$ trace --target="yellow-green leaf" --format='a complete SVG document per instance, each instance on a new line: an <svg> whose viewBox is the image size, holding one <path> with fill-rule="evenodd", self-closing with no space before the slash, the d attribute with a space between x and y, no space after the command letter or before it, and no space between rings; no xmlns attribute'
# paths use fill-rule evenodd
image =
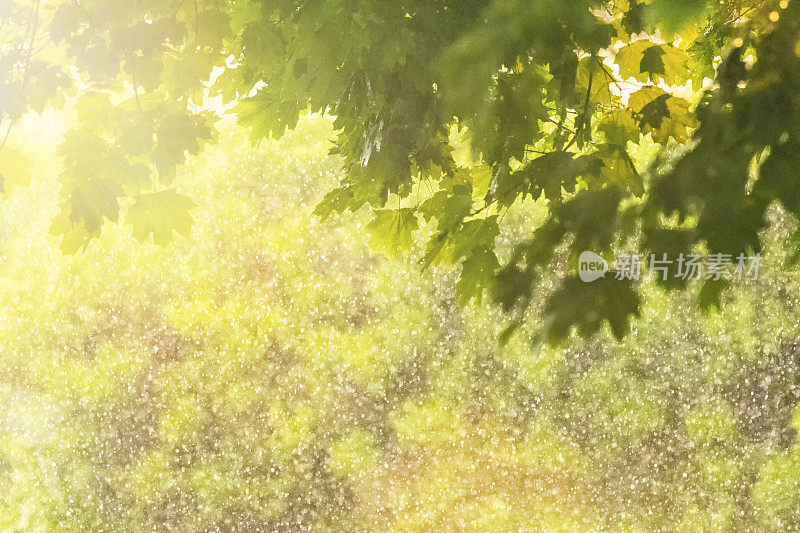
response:
<svg viewBox="0 0 800 533"><path fill-rule="evenodd" d="M687 68L688 56L686 52L674 46L667 44L656 44L649 40L638 40L625 46L616 54L615 61L620 66L620 74L623 79L635 78L639 82L651 81L656 82L660 79L671 85L685 81L689 75Z"/></svg>
<svg viewBox="0 0 800 533"><path fill-rule="evenodd" d="M418 229L418 221L413 209L404 208L395 210L376 210L372 221L367 225L366 229L370 236L371 242L375 249L384 251L391 256L395 256L401 250L410 248L413 241L412 232Z"/></svg>
<svg viewBox="0 0 800 533"><path fill-rule="evenodd" d="M588 91L589 95L589 100L594 103L606 106L611 106L617 98L611 89L611 85L617 82L611 73L609 68L602 64L602 59L597 57L592 56L582 59L579 63L575 80L575 87L577 93L585 96Z"/></svg>
<svg viewBox="0 0 800 533"><path fill-rule="evenodd" d="M136 197L134 204L129 207L126 218L126 223L133 225L133 234L136 239L144 242L152 232L154 242L159 245L164 246L172 240L174 230L185 237L189 236L193 220L189 212L196 205L189 197L175 193L174 188L155 193L140 195Z"/></svg>
<svg viewBox="0 0 800 533"><path fill-rule="evenodd" d="M483 246L474 249L469 257L464 261L461 276L456 285L456 292L461 303L465 305L474 297L479 305L481 303L484 288L490 286L499 267L499 263L493 251L487 247Z"/></svg>
<svg viewBox="0 0 800 533"><path fill-rule="evenodd" d="M670 137L681 143L686 143L689 139L689 128L693 128L697 125L696 118L690 111L690 103L682 98L673 96L662 89L654 86L646 86L630 96L629 106L637 115L641 130L644 134L652 133L654 140L661 144L666 144Z"/></svg>

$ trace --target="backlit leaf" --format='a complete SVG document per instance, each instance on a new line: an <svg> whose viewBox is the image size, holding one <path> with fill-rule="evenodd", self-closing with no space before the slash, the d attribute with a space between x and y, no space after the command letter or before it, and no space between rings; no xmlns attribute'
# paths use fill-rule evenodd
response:
<svg viewBox="0 0 800 533"><path fill-rule="evenodd" d="M165 247L173 238L173 230L185 237L189 237L193 221L189 211L196 205L189 197L179 194L173 189L140 195L136 197L133 204L129 207L124 222L133 226L133 236L140 241L145 241L152 234L154 243Z"/></svg>
<svg viewBox="0 0 800 533"><path fill-rule="evenodd" d="M492 283L499 264L493 250L484 246L473 249L469 257L464 261L460 278L456 285L456 291L460 301L464 305L474 298L479 305L482 300L482 296L484 289Z"/></svg>
<svg viewBox="0 0 800 533"><path fill-rule="evenodd" d="M413 242L412 233L419 228L418 221L414 209L404 208L395 210L391 209L377 210L373 212L373 220L367 225L366 230L370 236L374 248L385 252L390 256L396 256L400 251L409 249Z"/></svg>

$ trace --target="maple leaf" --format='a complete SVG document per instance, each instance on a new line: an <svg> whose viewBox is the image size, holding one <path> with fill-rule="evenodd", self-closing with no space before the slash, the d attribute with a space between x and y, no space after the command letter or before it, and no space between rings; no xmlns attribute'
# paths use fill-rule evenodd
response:
<svg viewBox="0 0 800 533"><path fill-rule="evenodd" d="M496 272L499 268L499 264L497 258L492 250L484 245L473 250L471 254L463 263L461 276L456 285L456 292L461 303L465 305L474 298L479 305L481 302L484 289L492 284Z"/></svg>
<svg viewBox="0 0 800 533"><path fill-rule="evenodd" d="M232 110L237 115L239 123L251 129L250 134L251 141L255 144L266 138L269 138L271 133L275 138L280 138L287 128L292 128L296 125L300 111L302 107L298 98L282 99L268 87L260 90L253 96L242 99Z"/></svg>
<svg viewBox="0 0 800 533"><path fill-rule="evenodd" d="M87 245L91 238L98 236L100 232L99 229L91 232L87 230L85 224L81 221L76 223L71 220L69 202L64 202L58 215L52 219L49 234L56 236L61 236L60 248L63 254L71 255L76 253Z"/></svg>
<svg viewBox="0 0 800 533"><path fill-rule="evenodd" d="M600 183L604 185L614 185L628 188L634 195L641 196L644 191L644 185L641 177L637 171L629 155L625 149L619 146L608 145L604 145L598 154L602 159L603 166L600 173Z"/></svg>
<svg viewBox="0 0 800 533"><path fill-rule="evenodd" d="M552 343L557 343L566 339L574 326L582 336L589 336L599 331L604 322L608 322L615 337L622 338L627 331L631 316L639 314L640 297L629 280L616 280L613 275L608 275L592 283L584 283L578 277L569 276L563 283L549 298L545 307L545 317L540 337Z"/></svg>
<svg viewBox="0 0 800 533"><path fill-rule="evenodd" d="M589 92L589 101L595 103L605 106L612 106L618 98L611 89L611 85L618 82L606 67L602 63L602 59L592 56L583 59L579 62L575 80L575 91L580 95L585 95Z"/></svg>
<svg viewBox="0 0 800 533"><path fill-rule="evenodd" d="M654 86L646 86L630 96L628 105L637 115L642 133L652 133L653 140L663 145L671 138L680 143L686 143L689 139L689 129L697 126L696 118L690 111L690 103L682 98L673 96L662 89Z"/></svg>
<svg viewBox="0 0 800 533"><path fill-rule="evenodd" d="M327 219L335 212L340 213L350 208L354 200L354 196L352 192L349 188L339 187L327 193L313 211L314 215L319 217L323 220Z"/></svg>
<svg viewBox="0 0 800 533"><path fill-rule="evenodd" d="M615 57L615 62L620 66L620 74L624 79L635 78L638 82L657 81L662 78L669 86L687 80L689 75L687 67L688 53L670 44L657 44L645 39L632 42L619 50Z"/></svg>
<svg viewBox="0 0 800 533"><path fill-rule="evenodd" d="M175 188L158 192L140 195L135 197L135 201L128 209L125 221L133 226L133 236L140 241L145 241L152 233L155 244L165 246L173 239L173 230L187 238L190 234L193 221L189 211L196 205L189 197L176 193Z"/></svg>
<svg viewBox="0 0 800 533"><path fill-rule="evenodd" d="M470 187L462 185L456 185L452 191L439 191L432 197L422 204L420 208L420 212L427 221L433 218L438 219L438 231L450 231L457 227L470 212L472 205L472 196Z"/></svg>
<svg viewBox="0 0 800 533"><path fill-rule="evenodd" d="M574 192L577 184L577 180L580 176L597 174L602 166L600 160L592 154L578 155L572 152L562 151L547 153L534 159L520 170L511 173L508 179L498 187L501 194L507 194L512 201L519 194L529 194L535 199L539 198L543 193L548 200L555 203L560 203L562 198L562 189L568 192Z"/></svg>
<svg viewBox="0 0 800 533"><path fill-rule="evenodd" d="M413 209L403 208L395 210L391 209L377 210L373 212L373 220L367 225L366 230L370 236L374 248L385 251L389 256L395 256L402 250L410 248L413 241L412 233L419 228L417 217Z"/></svg>
<svg viewBox="0 0 800 533"><path fill-rule="evenodd" d="M192 154L197 154L200 150L203 142L213 138L212 128L206 123L205 117L188 114L177 114L165 117L160 121L157 132L157 142L152 156L158 167L162 178L170 175L178 165L185 161L187 151Z"/></svg>
<svg viewBox="0 0 800 533"><path fill-rule="evenodd" d="M465 257L469 256L473 249L479 247L486 247L493 250L495 240L499 233L498 219L497 215L493 215L484 219L476 219L465 223L456 233L451 236L451 240L449 254L449 260L452 265Z"/></svg>

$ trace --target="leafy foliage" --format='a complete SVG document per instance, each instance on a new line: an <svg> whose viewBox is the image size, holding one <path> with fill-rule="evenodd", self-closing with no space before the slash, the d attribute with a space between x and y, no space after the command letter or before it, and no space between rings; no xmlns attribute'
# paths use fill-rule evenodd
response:
<svg viewBox="0 0 800 533"><path fill-rule="evenodd" d="M368 208L375 217L369 229L391 254L408 247L418 229L416 219L436 220L437 230L428 241L428 266L476 220L520 206L530 196L548 201L552 239L531 237L544 258L574 260L581 244L604 245L601 254L643 229L653 247L662 217L676 210L699 217L692 243L703 243L712 251L741 252L756 248L766 206L792 187L788 174L776 179L781 183L747 188L744 171L759 156L792 140L795 118L798 7L795 2L744 0L718 2L663 0L545 2L511 1L454 4L448 0L393 2L208 1L195 4L169 0L153 5L102 0L88 4L69 0L30 6L22 0L11 0L9 14L20 30L1 55L10 73L1 83L4 119L10 126L27 110L59 103L67 92L78 95L80 126L65 139L62 209L53 231L64 236L66 252L84 247L106 221L119 222L120 205L144 191L165 192L179 164L213 138L214 116L203 110L207 97L216 96L249 129L253 143L285 135L304 111L327 111L336 117L335 152L341 157L347 174L316 210L319 215ZM592 225L571 226L570 211L560 206L580 191L588 204L603 203L611 193L642 225L615 225L626 217L593 218ZM630 156L649 138L678 160L653 180L643 179ZM548 261L536 257L515 277L509 300L524 301ZM461 273L470 294L485 286L490 261L474 259ZM458 263L471 258L471 247L453 259ZM501 262L498 276L516 268ZM705 76L717 81L701 93ZM596 329L579 320L578 330ZM610 309L597 309L598 316L610 316Z"/></svg>

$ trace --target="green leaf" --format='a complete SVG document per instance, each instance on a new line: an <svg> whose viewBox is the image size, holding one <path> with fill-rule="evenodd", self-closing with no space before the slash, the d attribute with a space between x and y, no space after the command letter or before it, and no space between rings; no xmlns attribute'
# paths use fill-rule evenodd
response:
<svg viewBox="0 0 800 533"><path fill-rule="evenodd" d="M645 30L644 19L644 4L637 1L639 0L630 0L630 5L620 21L621 27L627 35L623 35L620 37L628 37L628 35L641 33Z"/></svg>
<svg viewBox="0 0 800 533"><path fill-rule="evenodd" d="M163 90L175 98L187 97L196 102L202 102L204 84L211 76L212 70L220 61L219 56L207 49L203 48L164 54L164 68L161 74L161 85Z"/></svg>
<svg viewBox="0 0 800 533"><path fill-rule="evenodd" d="M498 261L493 251L489 248L485 246L474 248L463 264L461 276L456 285L456 293L462 305L465 305L474 298L480 306L484 289L490 286L494 279L495 274L499 267Z"/></svg>
<svg viewBox="0 0 800 533"><path fill-rule="evenodd" d="M626 188L633 194L640 197L644 192L644 184L641 177L636 169L632 160L625 149L614 145L601 145L598 154L602 159L603 166L600 172L599 186L618 186Z"/></svg>
<svg viewBox="0 0 800 533"><path fill-rule="evenodd" d="M475 247L481 247L494 248L494 242L500 231L497 221L498 215L494 215L481 219L475 219L465 223L456 229L450 228L435 233L428 242L422 264L423 271L433 264L441 262L452 265L457 263L463 258L467 257Z"/></svg>
<svg viewBox="0 0 800 533"><path fill-rule="evenodd" d="M709 5L715 5L707 0L658 0L644 6L644 18L646 22L660 28L665 38L670 37L672 32L679 32L687 26L694 23L701 23L707 13Z"/></svg>
<svg viewBox="0 0 800 533"><path fill-rule="evenodd" d="M409 249L413 242L413 231L418 229L418 221L414 210L409 208L392 210L392 209L377 210L373 212L373 220L367 225L366 230L370 236L373 247L377 250L382 250L392 257L397 256L401 250Z"/></svg>
<svg viewBox="0 0 800 533"><path fill-rule="evenodd" d="M698 301L700 308L704 311L710 311L712 308L721 309L721 297L724 290L730 286L730 281L725 279L713 280L715 279L709 279L704 281L699 294Z"/></svg>
<svg viewBox="0 0 800 533"><path fill-rule="evenodd" d="M652 133L654 141L665 145L671 137L681 144L688 142L689 138L689 129L697 126L696 118L690 111L690 103L682 98L676 97L655 86L646 86L630 96L628 105L636 113L642 133Z"/></svg>
<svg viewBox="0 0 800 533"><path fill-rule="evenodd" d="M472 208L472 196L470 187L462 185L457 185L450 191L440 190L432 197L424 202L420 208L420 212L426 220L435 219L438 221L438 230L441 232L454 230L470 213Z"/></svg>
<svg viewBox="0 0 800 533"><path fill-rule="evenodd" d="M208 9L197 14L195 21L196 43L203 45L218 46L220 41L228 36L231 30L230 25L230 16L226 13L217 9Z"/></svg>
<svg viewBox="0 0 800 533"><path fill-rule="evenodd" d="M562 190L568 192L575 192L578 178L582 176L599 174L602 164L601 160L595 155L578 155L572 152L562 151L556 151L541 156L534 159L523 168L508 175L498 183L497 194L503 205L510 205L518 195L529 195L536 199L544 193L545 197L552 202L560 203L562 199Z"/></svg>
<svg viewBox="0 0 800 533"><path fill-rule="evenodd" d="M51 225L49 229L50 234L56 236L61 236L61 241L60 248L63 254L71 255L76 253L87 245L91 239L99 234L99 228L93 232L88 232L82 221L77 223L71 221L69 204L65 203L61 207L59 214L51 220Z"/></svg>
<svg viewBox="0 0 800 533"><path fill-rule="evenodd" d="M800 189L797 185L796 175L800 162L800 143L793 139L784 144L772 147L769 156L760 168L759 177L754 186L754 193L766 201L779 200L790 212L800 214Z"/></svg>
<svg viewBox="0 0 800 533"><path fill-rule="evenodd" d="M494 241L499 234L498 215L493 215L483 219L476 219L465 223L458 231L451 235L449 251L449 261L452 265L465 257L468 257L474 248L483 247L490 249L494 249Z"/></svg>
<svg viewBox="0 0 800 533"><path fill-rule="evenodd" d="M115 116L115 108L108 94L96 92L91 92L81 96L76 103L76 109L78 121L83 125L93 127L91 128L105 129L109 126L110 118Z"/></svg>
<svg viewBox="0 0 800 533"><path fill-rule="evenodd" d="M151 234L156 245L165 246L173 239L173 230L185 237L189 237L193 221L189 211L195 207L195 203L188 197L176 193L175 188L154 193L140 195L135 198L135 202L128 209L125 222L133 226L133 236L140 241L146 241Z"/></svg>
<svg viewBox="0 0 800 533"><path fill-rule="evenodd" d="M635 78L638 82L657 81L662 78L669 86L687 80L689 76L687 65L688 53L674 46L667 44L656 44L649 40L639 40L626 45L617 52L615 59L620 68L620 74L623 79Z"/></svg>
<svg viewBox="0 0 800 533"><path fill-rule="evenodd" d="M524 307L529 303L532 293L535 275L532 269L521 269L517 265L512 263L503 267L498 273L496 281L492 286L492 296L495 302L499 303L505 312L510 312L520 304Z"/></svg>
<svg viewBox="0 0 800 533"><path fill-rule="evenodd" d="M496 164L509 157L523 159L525 147L536 142L541 136L540 122L546 121L552 112L544 103L544 88L549 79L549 74L533 65L519 66L520 71L498 74L493 90L493 95L488 116L478 122L473 140L475 149L481 152L485 161L491 164Z"/></svg>
<svg viewBox="0 0 800 533"><path fill-rule="evenodd" d="M148 169L140 164L132 164L121 150L87 128L69 131L58 150L64 161L64 168L59 178L62 185L62 195L66 200L63 210L74 224L82 224L89 235L97 236L105 218L117 222L119 213L119 198L125 196L127 192L135 190L148 180Z"/></svg>
<svg viewBox="0 0 800 533"><path fill-rule="evenodd" d="M426 249L422 261L422 269L423 271L442 260L442 252L449 241L448 242L449 232L436 232L429 240L426 245Z"/></svg>
<svg viewBox="0 0 800 533"><path fill-rule="evenodd" d="M255 96L242 99L232 110L237 116L240 124L251 129L250 134L251 141L255 144L268 137L272 134L276 138L280 138L287 128L291 129L296 125L300 112L305 106L296 98L283 99L276 94L269 87L261 89Z"/></svg>
<svg viewBox="0 0 800 533"><path fill-rule="evenodd" d="M652 80L657 78L659 74L662 78L666 78L666 70L663 58L666 53L662 46L654 45L642 51L642 58L640 62L640 73L645 74L645 73L649 74L649 78Z"/></svg>
<svg viewBox="0 0 800 533"><path fill-rule="evenodd" d="M588 93L590 102L606 106L612 106L618 98L611 89L611 85L618 82L611 73L609 68L602 63L603 59L595 56L591 56L580 60L575 81L575 91L580 98L584 98Z"/></svg>
<svg viewBox="0 0 800 533"><path fill-rule="evenodd" d="M313 214L324 220L328 219L334 212L340 213L351 207L354 200L354 196L351 190L345 187L339 187L327 193L316 207Z"/></svg>
<svg viewBox="0 0 800 533"><path fill-rule="evenodd" d="M580 251L598 249L606 249L611 245L615 232L619 205L622 195L622 190L618 187L610 186L605 188L592 190L581 190L571 199L563 205L560 213L560 222L565 232L574 234L573 249ZM556 236L558 233L552 230Z"/></svg>
<svg viewBox="0 0 800 533"><path fill-rule="evenodd" d="M207 122L207 118L201 115L181 114L166 116L160 121L157 131L157 141L152 156L158 168L162 179L169 177L174 171L176 167L184 162L186 158L186 152L193 154L199 153L201 147L204 142L213 139L213 131Z"/></svg>
<svg viewBox="0 0 800 533"><path fill-rule="evenodd" d="M90 233L98 232L102 225L104 217L114 222L118 221L119 209L118 198L124 194L121 187L113 181L91 176L79 176L73 181L69 196L70 218L75 223L83 223Z"/></svg>
<svg viewBox="0 0 800 533"><path fill-rule="evenodd" d="M711 26L687 48L688 60L687 67L693 81L693 89L701 89L704 78L709 78L713 80L716 75L715 64L715 58L722 55L721 37L717 33L716 28Z"/></svg>
<svg viewBox="0 0 800 533"><path fill-rule="evenodd" d="M567 277L560 287L549 297L545 307L544 326L539 334L547 343L556 344L567 339L573 327L577 328L579 334L584 337L588 337L599 331L604 322L608 322L615 337L622 338L628 330L630 317L639 313L640 298L630 280L615 280L613 272L608 272L605 277L590 283L583 282L576 276Z"/></svg>
<svg viewBox="0 0 800 533"><path fill-rule="evenodd" d="M643 54L645 50L654 46L654 42L647 40L638 40L630 43L619 49L614 59L620 70L620 76L624 81L634 77L637 81L644 82L648 79L647 73L643 74L641 70L641 65Z"/></svg>
<svg viewBox="0 0 800 533"><path fill-rule="evenodd" d="M557 247L565 235L565 229L561 223L552 218L541 227L534 232L534 236L518 245L515 249L511 259L498 273L496 282L492 287L494 300L502 305L504 311L509 312L520 304L524 307L531 301L534 280L538 279L538 271L546 266L551 260ZM519 266L524 263L524 267Z"/></svg>
<svg viewBox="0 0 800 533"><path fill-rule="evenodd" d="M634 142L638 142L640 133L630 109L612 111L598 123L598 130L602 132L605 136L607 143L617 145L624 148L629 141Z"/></svg>
<svg viewBox="0 0 800 533"><path fill-rule="evenodd" d="M503 329L501 333L498 338L498 343L503 347L507 346L513 336L518 330L521 325L521 321L514 321Z"/></svg>

